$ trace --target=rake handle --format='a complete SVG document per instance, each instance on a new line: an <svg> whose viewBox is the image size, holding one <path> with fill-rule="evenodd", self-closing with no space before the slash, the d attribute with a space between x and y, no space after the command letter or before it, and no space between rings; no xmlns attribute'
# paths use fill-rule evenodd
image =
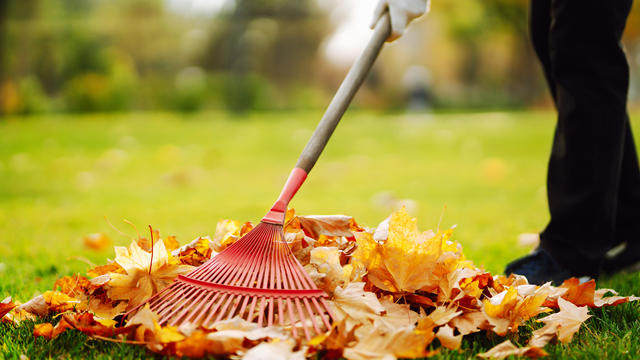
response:
<svg viewBox="0 0 640 360"><path fill-rule="evenodd" d="M277 224L283 224L288 203L300 187L315 164L358 89L361 86L391 31L389 16L386 12L376 24L373 34L363 51L353 64L330 103L321 120L302 152L295 167L288 178L278 199L267 214L263 217L262 222Z"/></svg>
<svg viewBox="0 0 640 360"><path fill-rule="evenodd" d="M316 129L299 157L296 167L303 169L307 174L312 169L346 110L351 102L355 94L364 81L367 75L378 55L385 41L389 37L391 30L389 17L386 12L380 19L376 25L372 36L365 48L353 64L329 105Z"/></svg>

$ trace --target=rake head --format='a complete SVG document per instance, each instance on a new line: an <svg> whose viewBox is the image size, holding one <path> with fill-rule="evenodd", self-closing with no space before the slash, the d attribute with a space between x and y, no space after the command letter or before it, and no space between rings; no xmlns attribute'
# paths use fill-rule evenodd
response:
<svg viewBox="0 0 640 360"><path fill-rule="evenodd" d="M270 326L276 324L284 326L291 325L293 336L298 337L299 326L308 341L314 334L320 334L329 329L332 316L331 311L324 299L328 296L322 290L318 289L292 253L284 238L282 226L265 222L261 222L257 227L213 258L185 276L179 276L170 286L147 301L152 311L158 314L160 324L174 326L186 322L209 327L218 321L238 316L262 326ZM131 311L126 316L137 311L141 305Z"/></svg>

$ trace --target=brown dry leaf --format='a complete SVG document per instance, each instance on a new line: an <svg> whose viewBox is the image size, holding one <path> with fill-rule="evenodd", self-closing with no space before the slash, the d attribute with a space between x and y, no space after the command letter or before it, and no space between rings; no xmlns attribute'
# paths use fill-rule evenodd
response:
<svg viewBox="0 0 640 360"><path fill-rule="evenodd" d="M588 314L589 310L587 306L579 307L568 301L562 298L558 298L558 303L560 311L538 320L538 321L543 322L548 325L558 324L559 326L557 332L559 341L566 343L570 342L573 336L579 329L583 322L592 316Z"/></svg>
<svg viewBox="0 0 640 360"><path fill-rule="evenodd" d="M542 348L547 345L550 341L556 337L560 324L556 323L546 325L543 327L534 331L527 345L535 347Z"/></svg>
<svg viewBox="0 0 640 360"><path fill-rule="evenodd" d="M345 287L349 282L358 280L352 264L348 264L343 266L340 261L341 253L339 249L335 247L315 247L310 252L310 263L316 270L321 275L316 283L320 288L331 294L337 286Z"/></svg>
<svg viewBox="0 0 640 360"><path fill-rule="evenodd" d="M80 300L72 298L61 292L48 291L43 294L33 298L26 303L19 306L17 310L25 311L37 316L45 316L52 312L57 313L72 310L80 303Z"/></svg>
<svg viewBox="0 0 640 360"><path fill-rule="evenodd" d="M105 249L110 246L112 242L110 238L106 234L102 233L92 233L94 234L89 234L83 237L83 241L85 246L90 249L97 251L101 251Z"/></svg>
<svg viewBox="0 0 640 360"><path fill-rule="evenodd" d="M313 216L297 216L301 228L306 235L314 239L318 239L322 236L341 237L353 238L355 232L364 230L358 226L353 218L349 216L339 215L331 215L327 216L315 215Z"/></svg>
<svg viewBox="0 0 640 360"><path fill-rule="evenodd" d="M213 244L209 237L198 237L189 243L177 249L173 250L172 255L179 258L180 263L195 266L201 265L217 254L213 252L212 248Z"/></svg>
<svg viewBox="0 0 640 360"><path fill-rule="evenodd" d="M452 319L450 322L450 325L456 328L460 334L465 335L472 333L478 332L482 329L489 329L490 325L482 311L475 311L473 312L465 313Z"/></svg>
<svg viewBox="0 0 640 360"><path fill-rule="evenodd" d="M338 287L335 289L333 301L329 302L334 305L334 313L337 320L340 321L347 318L351 321L348 322L349 328L359 323L364 323L368 321L372 321L376 318L384 314L386 310L382 305L374 293L364 291L364 287L365 283L361 282L347 284L346 288Z"/></svg>
<svg viewBox="0 0 640 360"><path fill-rule="evenodd" d="M71 297L77 298L83 296L87 293L87 289L92 286L90 282L87 278L79 275L74 275L72 276L67 276L57 279L54 284L53 289L58 290L63 293Z"/></svg>
<svg viewBox="0 0 640 360"><path fill-rule="evenodd" d="M441 345L449 349L454 350L459 349L460 347L463 336L462 334L454 335L453 328L449 327L448 325L444 325L437 330L436 337L440 341Z"/></svg>
<svg viewBox="0 0 640 360"><path fill-rule="evenodd" d="M18 305L12 302L12 298L10 296L1 301L0 304L0 319L4 318L4 316L16 307L18 306Z"/></svg>
<svg viewBox="0 0 640 360"><path fill-rule="evenodd" d="M374 318L374 324L385 327L390 329L394 329L408 327L413 327L420 318L420 314L412 310L409 304L402 304L394 303L391 296L380 298L380 304L385 308L384 315Z"/></svg>
<svg viewBox="0 0 640 360"><path fill-rule="evenodd" d="M304 354L305 350L304 349L294 352L293 350L297 343L292 339L285 340L275 339L268 342L263 342L245 352L241 359L244 360L284 359L291 360L304 360L305 358Z"/></svg>
<svg viewBox="0 0 640 360"><path fill-rule="evenodd" d="M53 325L50 323L40 323L42 324L37 324L35 325L33 333L34 337L44 337L49 340L52 339L53 329Z"/></svg>
<svg viewBox="0 0 640 360"><path fill-rule="evenodd" d="M593 307L594 306L595 288L596 287L595 280L592 279L584 283L580 283L580 280L574 277L566 280L559 286L562 288L566 288L569 290L561 297L577 306L583 306L585 305Z"/></svg>
<svg viewBox="0 0 640 360"><path fill-rule="evenodd" d="M334 322L330 331L312 338L307 344L309 346L315 349L321 349L329 351L331 353L330 357L336 357L337 358L342 356L343 349L354 346L357 339L355 335L355 332L360 325L358 325L348 328L346 319L341 320L343 321Z"/></svg>
<svg viewBox="0 0 640 360"><path fill-rule="evenodd" d="M438 326L447 324L452 320L462 314L463 312L458 310L456 307L447 308L446 306L437 306L432 313L430 313L428 317Z"/></svg>
<svg viewBox="0 0 640 360"><path fill-rule="evenodd" d="M118 315L124 313L127 307L127 301L118 301L114 302L109 300L103 300L99 298L90 298L87 302L87 309L95 315L100 318L107 319L113 319Z"/></svg>
<svg viewBox="0 0 640 360"><path fill-rule="evenodd" d="M55 291L47 291L42 295L50 311L57 313L73 310L77 306L82 302L80 300L69 296L61 292Z"/></svg>
<svg viewBox="0 0 640 360"><path fill-rule="evenodd" d="M497 345L488 351L483 353L476 355L483 358L499 359L503 359L510 356L525 356L531 358L535 358L542 357L548 355L543 349L529 346L520 348L516 347L509 339Z"/></svg>
<svg viewBox="0 0 640 360"><path fill-rule="evenodd" d="M433 339L424 332L411 327L396 329L389 329L370 325L357 330L364 330L355 346L344 349L343 355L346 359L353 360L362 360L408 358L414 358L423 357L428 355L426 348Z"/></svg>
<svg viewBox="0 0 640 360"><path fill-rule="evenodd" d="M154 294L169 286L176 276L192 272L193 266L183 265L166 251L163 241L161 240L154 244L153 255L139 247L134 241L129 248L121 247L116 247L116 256L115 261L125 270L126 274L110 273L110 280L108 284L107 295L114 300L128 300L127 309L132 309Z"/></svg>
<svg viewBox="0 0 640 360"><path fill-rule="evenodd" d="M599 308L605 306L613 306L632 301L636 301L640 300L640 297L630 296L625 297L619 296L617 292L611 289L602 288L595 291L594 302L594 306ZM604 297L608 294L612 294L612 295Z"/></svg>

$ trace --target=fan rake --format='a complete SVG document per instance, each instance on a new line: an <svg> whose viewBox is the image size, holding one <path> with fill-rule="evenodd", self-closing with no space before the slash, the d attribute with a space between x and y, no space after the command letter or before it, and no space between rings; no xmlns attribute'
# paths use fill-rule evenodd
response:
<svg viewBox="0 0 640 360"><path fill-rule="evenodd" d="M125 319L146 304L158 315L160 325L179 325L187 322L199 326L212 327L217 321L239 317L254 322L260 326L273 325L290 326L294 337L300 337L300 330L308 341L314 334L321 334L330 328L333 316L326 300L327 294L316 286L291 251L285 240L283 228L287 206L312 169L340 120L371 67L390 32L389 17L385 14L377 23L372 37L348 73L298 160L275 204L258 225L236 242L186 276L180 276L168 287L127 313Z"/></svg>

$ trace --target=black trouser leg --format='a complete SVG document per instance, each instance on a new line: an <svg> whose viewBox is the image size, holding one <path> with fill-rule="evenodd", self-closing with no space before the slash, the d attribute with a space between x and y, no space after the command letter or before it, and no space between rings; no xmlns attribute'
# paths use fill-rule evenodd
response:
<svg viewBox="0 0 640 360"><path fill-rule="evenodd" d="M632 214L619 214L619 206L628 202L623 208L635 208L634 201L618 201L630 192L625 188L623 176L633 173L632 155L628 154L630 170L623 170L623 159L629 151L626 139L630 134L626 112L626 103L628 87L628 67L624 53L620 46L620 41L632 0L603 1L599 0L532 0L531 27L534 45L543 65L558 112L558 119L549 166L547 185L551 220L541 235L541 246L561 264L577 274L596 275L604 255L614 244L618 218L633 218ZM543 14L548 10L548 17Z"/></svg>
<svg viewBox="0 0 640 360"><path fill-rule="evenodd" d="M622 172L619 186L618 207L615 236L616 242L627 242L627 251L635 255L640 255L640 168L633 136L630 123L627 116L624 144L624 152L622 162Z"/></svg>

